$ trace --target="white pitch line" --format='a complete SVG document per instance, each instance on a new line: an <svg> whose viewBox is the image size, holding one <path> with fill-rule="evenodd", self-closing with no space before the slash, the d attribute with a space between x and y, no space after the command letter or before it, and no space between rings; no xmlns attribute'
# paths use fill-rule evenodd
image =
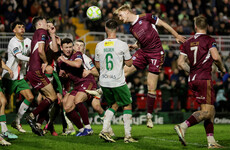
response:
<svg viewBox="0 0 230 150"><path fill-rule="evenodd" d="M164 139L160 138L150 137L145 137L143 138L157 140L161 141L165 141L175 143L181 143L177 140ZM190 145L201 146L206 147L207 145L200 144L198 143L194 143L186 142L186 144Z"/></svg>

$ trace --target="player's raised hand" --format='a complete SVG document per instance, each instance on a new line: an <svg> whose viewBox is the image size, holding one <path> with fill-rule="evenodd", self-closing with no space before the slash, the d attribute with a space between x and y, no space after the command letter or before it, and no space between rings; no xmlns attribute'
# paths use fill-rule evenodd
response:
<svg viewBox="0 0 230 150"><path fill-rule="evenodd" d="M55 37L56 37L57 44L60 45L61 45L61 38L60 37L56 35Z"/></svg>
<svg viewBox="0 0 230 150"><path fill-rule="evenodd" d="M179 42L184 43L186 41L186 37L181 35L178 35L176 38L177 43L181 43Z"/></svg>

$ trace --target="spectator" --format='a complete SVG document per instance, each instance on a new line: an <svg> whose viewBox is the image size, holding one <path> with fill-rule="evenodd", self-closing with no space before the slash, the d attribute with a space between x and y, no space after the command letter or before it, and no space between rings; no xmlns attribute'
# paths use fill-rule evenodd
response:
<svg viewBox="0 0 230 150"><path fill-rule="evenodd" d="M171 97L171 90L172 88L170 84L170 81L167 79L161 86L160 84L160 89L162 93L162 111L170 111L171 101L170 103Z"/></svg>
<svg viewBox="0 0 230 150"><path fill-rule="evenodd" d="M173 104L173 109L177 111L178 110L180 110L179 101L178 95L179 91L179 86L176 80L171 80L171 86L172 90L171 88L171 94L173 102L174 106Z"/></svg>

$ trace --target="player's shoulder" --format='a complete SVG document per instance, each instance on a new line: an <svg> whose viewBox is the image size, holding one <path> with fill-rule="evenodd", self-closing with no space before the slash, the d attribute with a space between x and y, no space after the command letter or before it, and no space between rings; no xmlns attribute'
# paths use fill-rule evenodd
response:
<svg viewBox="0 0 230 150"><path fill-rule="evenodd" d="M16 36L15 36L11 38L9 42L9 44L13 44L18 43L18 40Z"/></svg>
<svg viewBox="0 0 230 150"><path fill-rule="evenodd" d="M98 42L97 46L100 46L104 44L105 40L105 39L102 41Z"/></svg>
<svg viewBox="0 0 230 150"><path fill-rule="evenodd" d="M81 58L82 60L82 56L83 57L81 52L79 51L78 51L73 54L72 55L70 58L71 59Z"/></svg>
<svg viewBox="0 0 230 150"><path fill-rule="evenodd" d="M214 38L212 36L205 34L204 33L203 37L210 40L214 40Z"/></svg>
<svg viewBox="0 0 230 150"><path fill-rule="evenodd" d="M128 45L126 42L119 39L117 39L118 45L118 46L127 47Z"/></svg>
<svg viewBox="0 0 230 150"><path fill-rule="evenodd" d="M24 40L24 42L31 42L31 39L26 37Z"/></svg>
<svg viewBox="0 0 230 150"><path fill-rule="evenodd" d="M145 18L150 15L152 14L149 13L143 13L139 15L140 20L141 19Z"/></svg>
<svg viewBox="0 0 230 150"><path fill-rule="evenodd" d="M34 34L36 34L40 35L40 34L44 35L48 35L48 34L47 30L43 29L39 28L41 29L37 29Z"/></svg>

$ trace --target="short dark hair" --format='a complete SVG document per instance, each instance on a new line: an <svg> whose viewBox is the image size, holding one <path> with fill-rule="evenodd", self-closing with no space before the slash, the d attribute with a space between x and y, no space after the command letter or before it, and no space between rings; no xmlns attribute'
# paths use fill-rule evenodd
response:
<svg viewBox="0 0 230 150"><path fill-rule="evenodd" d="M105 23L106 28L114 30L115 29L118 27L118 23L114 20L112 19L108 19L110 20L106 21L106 25Z"/></svg>
<svg viewBox="0 0 230 150"><path fill-rule="evenodd" d="M78 42L80 42L84 44L85 47L85 42L82 40L76 40L75 43Z"/></svg>
<svg viewBox="0 0 230 150"><path fill-rule="evenodd" d="M41 20L46 19L40 16L38 16L33 18L32 23L33 27L36 29L37 22Z"/></svg>
<svg viewBox="0 0 230 150"><path fill-rule="evenodd" d="M21 21L16 21L14 22L13 22L11 26L11 27L12 32L17 25L24 25L25 27L25 23Z"/></svg>
<svg viewBox="0 0 230 150"><path fill-rule="evenodd" d="M64 38L61 42L61 46L66 43L69 44L69 43L73 43L73 41L69 38Z"/></svg>

